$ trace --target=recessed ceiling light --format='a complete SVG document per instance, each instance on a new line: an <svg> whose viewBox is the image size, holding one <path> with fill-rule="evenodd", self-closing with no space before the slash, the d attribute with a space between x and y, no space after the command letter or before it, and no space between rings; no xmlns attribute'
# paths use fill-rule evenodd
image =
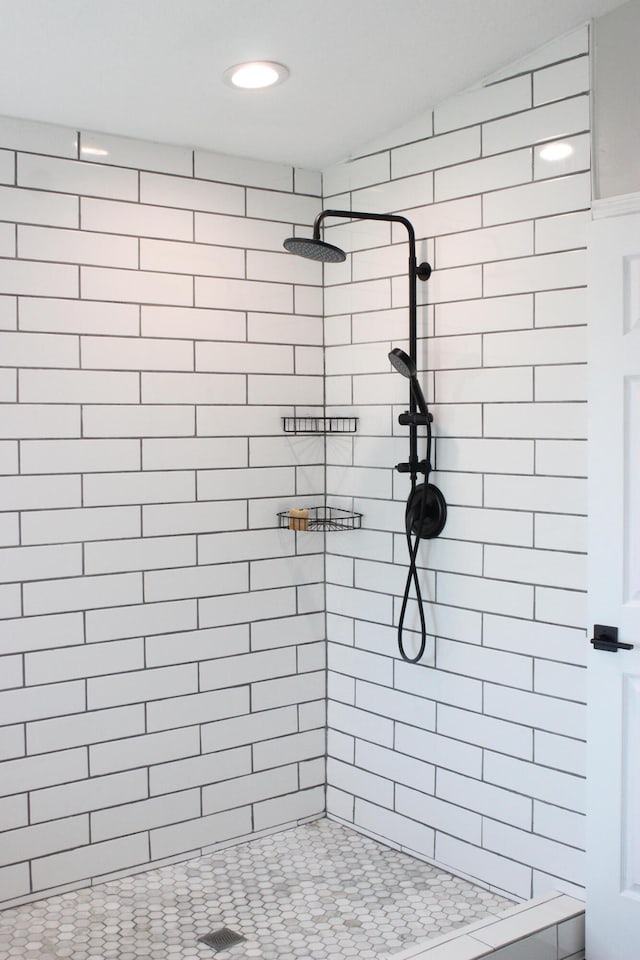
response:
<svg viewBox="0 0 640 960"><path fill-rule="evenodd" d="M549 161L558 161L566 158L573 154L574 150L573 146L571 144L564 142L555 142L547 145L540 150L540 158Z"/></svg>
<svg viewBox="0 0 640 960"><path fill-rule="evenodd" d="M257 89L274 85L284 82L290 74L288 70L284 65L274 62L262 61L238 64L227 69L223 75L226 82L237 87L249 89Z"/></svg>

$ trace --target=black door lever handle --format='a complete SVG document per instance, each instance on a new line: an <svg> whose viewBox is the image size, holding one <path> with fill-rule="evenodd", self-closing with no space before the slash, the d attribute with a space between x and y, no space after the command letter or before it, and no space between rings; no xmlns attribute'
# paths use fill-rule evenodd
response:
<svg viewBox="0 0 640 960"><path fill-rule="evenodd" d="M618 627L599 625L594 626L594 636L590 641L594 649L617 653L618 649L624 649L629 650L634 648L633 644L618 642Z"/></svg>

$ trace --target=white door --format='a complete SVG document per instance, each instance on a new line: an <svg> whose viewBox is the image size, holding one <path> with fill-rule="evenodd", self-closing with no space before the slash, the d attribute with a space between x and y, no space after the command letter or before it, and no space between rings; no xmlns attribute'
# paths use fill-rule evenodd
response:
<svg viewBox="0 0 640 960"><path fill-rule="evenodd" d="M591 224L589 295L590 354L589 359L589 447L590 453L589 564L590 630L596 625L618 627L620 642L633 647L612 652L591 647L588 656L587 881L587 960L638 960L640 956L640 213L599 216L608 209L599 207Z"/></svg>

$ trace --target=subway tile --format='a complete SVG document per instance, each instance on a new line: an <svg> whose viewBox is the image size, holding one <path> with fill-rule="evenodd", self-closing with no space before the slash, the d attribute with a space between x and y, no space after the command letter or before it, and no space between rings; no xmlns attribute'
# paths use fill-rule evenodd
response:
<svg viewBox="0 0 640 960"><path fill-rule="evenodd" d="M23 652L40 649L80 644L84 643L82 613L71 613L58 615L38 617L22 617L16 620L8 619L0 622L0 653Z"/></svg>
<svg viewBox="0 0 640 960"><path fill-rule="evenodd" d="M106 159L97 161L106 164L192 176L192 151L184 147L158 143L116 136L111 136L103 133L82 130L80 134L80 158L86 162L96 162L95 158L107 155Z"/></svg>
<svg viewBox="0 0 640 960"><path fill-rule="evenodd" d="M199 537L198 542L198 557L200 563L214 563L223 560L230 562L242 560L254 560L293 554L295 545L284 540L279 530L249 530L235 532L206 534Z"/></svg>
<svg viewBox="0 0 640 960"><path fill-rule="evenodd" d="M531 894L531 868L518 863L509 856L501 856L443 833L438 833L436 840L435 855L439 862L467 876L480 878L500 889L511 893L520 900L529 899Z"/></svg>
<svg viewBox="0 0 640 960"><path fill-rule="evenodd" d="M0 295L0 329L16 330L17 326L17 298L8 296Z"/></svg>
<svg viewBox="0 0 640 960"><path fill-rule="evenodd" d="M509 653L499 653L474 644L455 642L447 639L436 641L436 664L439 671L448 671L465 677L491 681L508 686L532 690L533 682L533 666L530 658ZM474 699L470 697L468 702L459 705L471 707Z"/></svg>
<svg viewBox="0 0 640 960"><path fill-rule="evenodd" d="M292 615L296 612L295 588L276 589L250 592L241 596L242 604L236 595L201 599L199 605L201 626L215 626L254 621Z"/></svg>
<svg viewBox="0 0 640 960"><path fill-rule="evenodd" d="M277 558L251 561L250 568L250 580L252 589L259 590L295 585L324 582L324 555L319 553L305 557L298 557L295 562L289 558Z"/></svg>
<svg viewBox="0 0 640 960"><path fill-rule="evenodd" d="M533 52L516 61L497 73L493 74L492 80L502 79L524 71L538 70L548 65L589 53L589 25L585 22L581 27L564 34L538 48Z"/></svg>
<svg viewBox="0 0 640 960"><path fill-rule="evenodd" d="M441 603L465 606L484 611L514 616L524 616L531 617L533 612L533 587L523 584L509 583L484 577L472 577L449 573L444 573L438 576L437 601Z"/></svg>
<svg viewBox="0 0 640 960"><path fill-rule="evenodd" d="M322 403L323 395L323 378L318 376L297 376L250 374L248 381L248 403L252 405L270 404L315 405Z"/></svg>
<svg viewBox="0 0 640 960"><path fill-rule="evenodd" d="M57 750L112 740L120 742L118 738L144 734L145 727L144 705L133 705L98 711L87 711L83 713L31 722L26 726L27 738L27 750L29 754L48 753Z"/></svg>
<svg viewBox="0 0 640 960"><path fill-rule="evenodd" d="M25 330L74 333L121 335L137 335L139 331L138 308L131 304L118 304L107 302L88 302L60 299L34 298L22 297L19 302L20 312L20 329Z"/></svg>
<svg viewBox="0 0 640 960"><path fill-rule="evenodd" d="M83 230L146 237L154 237L170 239L193 240L193 214L187 209L168 209L145 203L135 203L96 199L82 197L80 203L81 222Z"/></svg>
<svg viewBox="0 0 640 960"><path fill-rule="evenodd" d="M484 154L497 154L531 144L538 144L542 140L552 140L589 130L590 125L588 96L579 96L536 107L530 110L484 124L482 141Z"/></svg>
<svg viewBox="0 0 640 960"><path fill-rule="evenodd" d="M481 844L483 822L479 814L444 801L436 797L432 797L399 784L395 791L395 804L398 812L420 822L427 821L436 831L451 834L467 842Z"/></svg>
<svg viewBox="0 0 640 960"><path fill-rule="evenodd" d="M19 522L20 518L18 513L13 513L9 514L4 514L0 515L0 546L14 546L18 545L20 539L19 526Z"/></svg>
<svg viewBox="0 0 640 960"><path fill-rule="evenodd" d="M540 401L533 404L485 404L485 432L487 436L518 437L531 437L582 439L586 438L587 427L586 416L586 403L561 402L557 403Z"/></svg>
<svg viewBox="0 0 640 960"><path fill-rule="evenodd" d="M482 750L477 746L413 726L397 723L396 728L395 748L405 754L434 764L439 768L452 770L480 780L482 767Z"/></svg>
<svg viewBox="0 0 640 960"><path fill-rule="evenodd" d="M207 532L212 531L242 529L246 528L246 509L243 503L232 503L228 501L217 501L206 500L196 503L146 505L143 509L143 533L144 537Z"/></svg>
<svg viewBox="0 0 640 960"><path fill-rule="evenodd" d="M62 157L76 158L78 154L78 138L76 130L63 126L9 117L0 117L0 134L2 141L16 150Z"/></svg>
<svg viewBox="0 0 640 960"><path fill-rule="evenodd" d="M141 309L141 330L142 336L192 340L245 340L245 323L244 314L227 311L190 307L173 307L144 305Z"/></svg>
<svg viewBox="0 0 640 960"><path fill-rule="evenodd" d="M81 338L82 367L86 369L137 370L193 370L193 352L190 344L171 340L144 338L91 337L86 336Z"/></svg>
<svg viewBox="0 0 640 960"><path fill-rule="evenodd" d="M0 203L2 207L4 221L37 224L62 227L79 227L78 201L76 197L60 195L16 187L6 186L0 186Z"/></svg>
<svg viewBox="0 0 640 960"><path fill-rule="evenodd" d="M86 749L72 749L39 756L9 761L3 765L3 778L0 792L3 796L28 791L37 791L40 798L42 788L87 776ZM64 809L61 815L66 816L72 811ZM36 818L32 814L31 823L36 822ZM51 819L57 815L53 813ZM84 684L75 684L79 687Z"/></svg>
<svg viewBox="0 0 640 960"><path fill-rule="evenodd" d="M482 198L484 218L485 226L521 220L530 219L590 208L590 176L587 172L570 176L554 178L502 189L498 189Z"/></svg>
<svg viewBox="0 0 640 960"><path fill-rule="evenodd" d="M77 367L79 363L78 341L77 337L61 335L15 332L17 333L0 333L0 347L2 351L2 365L22 367Z"/></svg>
<svg viewBox="0 0 640 960"><path fill-rule="evenodd" d="M484 711L489 715L508 720L516 715L521 723L544 730L578 738L585 738L585 705L564 700L560 701L554 697L512 689L487 683L485 687Z"/></svg>
<svg viewBox="0 0 640 960"><path fill-rule="evenodd" d="M411 670L405 662L396 664L395 673L395 688L441 703L448 703L453 705L462 706L480 711L482 703L482 686L479 680L459 674L436 671L431 667L417 668L411 664Z"/></svg>
<svg viewBox="0 0 640 960"><path fill-rule="evenodd" d="M54 370L21 370L19 380L21 401L29 403L46 403L50 402L73 403L95 403L108 402L116 397L120 398L123 403L134 402L139 398L139 384L137 375L133 373L98 372L79 370L68 371Z"/></svg>
<svg viewBox="0 0 640 960"><path fill-rule="evenodd" d="M120 539L95 543L86 543L84 548L85 572L90 575L104 573L112 573L139 570L151 570L161 568L196 564L196 544L195 537L154 537L152 538Z"/></svg>
<svg viewBox="0 0 640 960"><path fill-rule="evenodd" d="M293 190L293 169L289 165L196 150L194 154L194 176L208 180L251 185L271 190Z"/></svg>
<svg viewBox="0 0 640 960"><path fill-rule="evenodd" d="M144 573L144 595L147 602L195 597L214 596L221 594L240 593L247 590L249 585L248 571L246 564L233 563L235 564L218 564L210 566L190 566L182 568L173 567L169 570L148 571Z"/></svg>
<svg viewBox="0 0 640 960"><path fill-rule="evenodd" d="M23 674L22 657L18 655L8 656L0 658L0 687L2 690L23 686Z"/></svg>
<svg viewBox="0 0 640 960"><path fill-rule="evenodd" d="M103 644L84 645L63 650L47 651L27 654L25 658L25 681L27 685L43 684L135 670L144 668L143 642L139 639L134 640L114 641Z"/></svg>
<svg viewBox="0 0 640 960"><path fill-rule="evenodd" d="M434 111L434 129L436 133L469 125L492 117L503 116L527 109L531 106L530 78L526 76L519 76L493 85L477 87L469 91L448 99Z"/></svg>
<svg viewBox="0 0 640 960"><path fill-rule="evenodd" d="M447 537L464 541L477 541L483 543L501 543L524 546L533 546L533 517L525 512L457 506L448 507L446 531Z"/></svg>
<svg viewBox="0 0 640 960"><path fill-rule="evenodd" d="M15 155L13 151L2 149L4 150L0 150L0 183L13 184L15 181Z"/></svg>
<svg viewBox="0 0 640 960"><path fill-rule="evenodd" d="M256 218L274 221L282 221L286 224L311 224L321 209L321 204L319 198L277 192L272 190L259 190L248 188L247 193L247 200L246 215L251 218Z"/></svg>
<svg viewBox="0 0 640 960"><path fill-rule="evenodd" d="M525 726L510 719L504 720L468 711L463 704L462 709L448 705L438 704L438 733L457 740L529 760L533 759L533 731Z"/></svg>
<svg viewBox="0 0 640 960"><path fill-rule="evenodd" d="M519 830L511 826L493 821L484 820L483 841L488 849L500 853L507 853L516 860L546 871L551 871L572 882L579 882L583 876L584 864L584 853L566 845Z"/></svg>
<svg viewBox="0 0 640 960"><path fill-rule="evenodd" d="M559 698L586 703L586 671L584 667L565 664L552 664L548 661L536 662L534 688L536 692Z"/></svg>
<svg viewBox="0 0 640 960"><path fill-rule="evenodd" d="M583 850L585 849L585 816L538 801L534 801L533 833L537 834Z"/></svg>
<svg viewBox="0 0 640 960"><path fill-rule="evenodd" d="M201 817L171 826L163 827L150 831L152 859L161 859L175 854L209 845L233 838L248 835L252 829L251 806L245 807Z"/></svg>
<svg viewBox="0 0 640 960"><path fill-rule="evenodd" d="M391 168L394 179L427 170L431 170L459 163L479 157L481 152L480 135L480 127L470 127L419 141L391 150Z"/></svg>
<svg viewBox="0 0 640 960"><path fill-rule="evenodd" d="M368 742L356 741L355 752L355 760L356 766L369 772L391 780L395 783L410 787L422 793L433 795L435 790L435 767L429 763L422 762L418 760Z"/></svg>
<svg viewBox="0 0 640 960"><path fill-rule="evenodd" d="M246 380L242 374L218 374L214 376L199 372L197 373L147 373L142 375L142 404L157 404L159 408L164 403L185 404L227 402L244 403L246 395ZM192 357L189 362L194 363Z"/></svg>
<svg viewBox="0 0 640 960"><path fill-rule="evenodd" d="M282 617L253 623L251 627L251 650L267 649L286 645L314 643L325 639L324 613L299 613L293 617Z"/></svg>
<svg viewBox="0 0 640 960"><path fill-rule="evenodd" d="M298 774L296 766L292 765L269 771L258 772L212 785L208 785L203 788L202 814L206 815L224 810L274 798L284 794L290 794L298 788Z"/></svg>
<svg viewBox="0 0 640 960"><path fill-rule="evenodd" d="M283 242L283 231L282 224L240 216L228 216L221 214L197 212L195 216L195 240L200 243L215 244L251 249L281 251Z"/></svg>
<svg viewBox="0 0 640 960"><path fill-rule="evenodd" d="M176 241L156 239L141 239L140 244L140 267L145 270L223 277L243 277L245 270L244 252L238 249L199 243L187 243Z"/></svg>
<svg viewBox="0 0 640 960"><path fill-rule="evenodd" d="M533 296L525 294L518 295L439 304L436 309L435 322L435 331L438 336L509 330L525 329L533 326Z"/></svg>
<svg viewBox="0 0 640 960"><path fill-rule="evenodd" d="M245 686L221 691L207 692L175 697L147 704L148 732L168 730L180 727L211 723L218 720L249 714L249 686Z"/></svg>
<svg viewBox="0 0 640 960"><path fill-rule="evenodd" d="M216 371L220 373L231 370L237 370L243 373L268 373L272 374L293 373L293 352L291 347L287 345L241 343L213 343L204 342L196 344L196 371ZM227 389L227 402L233 402L233 394ZM214 393L213 399L206 401L212 403L216 402Z"/></svg>
<svg viewBox="0 0 640 960"><path fill-rule="evenodd" d="M80 264L95 264L101 266L126 267L134 269L138 268L138 244L134 238L111 236L92 232L35 226L19 226L18 231L18 250L20 257L25 259Z"/></svg>
<svg viewBox="0 0 640 960"><path fill-rule="evenodd" d="M534 454L533 442L525 440L494 440L486 438L478 439L471 438L458 440L440 437L437 444L437 468L444 470L503 473L517 473L524 474L533 472Z"/></svg>
<svg viewBox="0 0 640 960"><path fill-rule="evenodd" d="M580 664L584 665L586 652L584 631L541 623L499 616L484 615L484 641L486 645L556 661Z"/></svg>
<svg viewBox="0 0 640 960"><path fill-rule="evenodd" d="M0 586L0 602L3 618L11 618L20 616L22 612L21 588L17 583L10 585L4 585Z"/></svg>
<svg viewBox="0 0 640 960"><path fill-rule="evenodd" d="M42 890L102 874L106 874L141 864L148 860L148 842L146 833L139 834L82 847L76 850L36 859L31 863L33 891Z"/></svg>
<svg viewBox="0 0 640 960"><path fill-rule="evenodd" d="M79 847L89 842L89 825L87 816L68 817L45 824L37 824L13 830L7 830L0 834L0 862L4 865L53 853L62 850Z"/></svg>
<svg viewBox="0 0 640 960"><path fill-rule="evenodd" d="M310 438L306 437L258 437L249 439L249 462L252 467L260 467L283 466L301 463L310 464L322 464L324 460L323 451L320 443L309 442Z"/></svg>
<svg viewBox="0 0 640 960"><path fill-rule="evenodd" d="M586 745L584 741L577 740L544 731L535 730L535 759L538 764L581 776L586 776Z"/></svg>
<svg viewBox="0 0 640 960"><path fill-rule="evenodd" d="M531 400L533 396L533 381L531 369L511 369L506 367L499 369L482 369L437 371L435 377L435 397L438 403L461 403L494 401L498 402Z"/></svg>
<svg viewBox="0 0 640 960"><path fill-rule="evenodd" d="M252 684L252 709L260 710L318 699L324 697L325 685L325 671L317 671L291 677L263 680Z"/></svg>
<svg viewBox="0 0 640 960"><path fill-rule="evenodd" d="M301 168L294 168L294 189L296 193L303 193L318 196L322 195L322 175L320 171Z"/></svg>
<svg viewBox="0 0 640 960"><path fill-rule="evenodd" d="M0 226L0 257L12 258L16 256L16 231L14 225L9 223L2 223Z"/></svg>
<svg viewBox="0 0 640 960"><path fill-rule="evenodd" d="M586 585L586 557L572 553L563 553L557 550L525 549L518 547L486 545L484 573L488 576L517 582L540 583L557 587L565 587L569 589L583 589Z"/></svg>
<svg viewBox="0 0 640 960"><path fill-rule="evenodd" d="M193 789L121 805L115 808L96 811L91 814L91 828L93 842L102 841L128 834L132 834L199 817L200 810L200 799L198 790Z"/></svg>
<svg viewBox="0 0 640 960"><path fill-rule="evenodd" d="M586 360L586 330L581 327L566 329L550 328L516 332L486 334L483 338L483 358L485 366L525 365L576 363Z"/></svg>
<svg viewBox="0 0 640 960"><path fill-rule="evenodd" d="M254 467L250 469L222 469L198 472L198 496L205 500L219 500L225 498L237 499L294 494L294 475L291 467L273 466L275 467ZM231 526L227 525L224 529L233 529L233 526L244 527L245 523L238 523ZM208 529L216 530L209 525Z"/></svg>
<svg viewBox="0 0 640 960"><path fill-rule="evenodd" d="M81 549L79 545L49 545L45 546L21 546L13 548L5 548L0 551L0 582L40 580L55 576L76 576L82 573Z"/></svg>
<svg viewBox="0 0 640 960"><path fill-rule="evenodd" d="M26 826L28 822L27 794L11 796L0 800L0 813L1 821L6 829L13 829L19 827Z"/></svg>
<svg viewBox="0 0 640 960"><path fill-rule="evenodd" d="M324 809L324 787L315 787L310 789L302 790L284 797L267 800L254 804L254 825L257 830L263 829L293 820L299 820L321 814Z"/></svg>
<svg viewBox="0 0 640 960"><path fill-rule="evenodd" d="M220 309L251 311L268 310L276 313L291 312L293 307L293 293L291 285L272 282L223 278L197 277L195 281L195 306L200 307L215 307Z"/></svg>
<svg viewBox="0 0 640 960"><path fill-rule="evenodd" d="M196 756L167 763L163 762L150 769L150 795L164 794L173 790L225 781L251 772L251 748L247 746L225 751L218 754L211 754Z"/></svg>
<svg viewBox="0 0 640 960"><path fill-rule="evenodd" d="M486 506L496 508L519 509L555 513L586 514L586 489L584 480L571 478L541 477L515 477L487 476L485 482Z"/></svg>
<svg viewBox="0 0 640 960"><path fill-rule="evenodd" d="M586 133L578 136L562 138L562 140L534 147L534 180L541 180L589 170L591 165L591 136ZM557 144L563 147L563 156L556 156L553 149Z"/></svg>
<svg viewBox="0 0 640 960"><path fill-rule="evenodd" d="M138 437L175 435L190 436L194 435L194 412L191 406L149 405L120 404L116 405L105 404L85 407L83 411L83 434L88 437ZM123 376L137 379L135 374ZM120 378L124 375L118 374Z"/></svg>
<svg viewBox="0 0 640 960"><path fill-rule="evenodd" d="M17 371L13 370L0 370L0 402L7 403L14 403L17 399ZM8 444L4 449L8 452L10 448ZM12 448L15 445L11 444Z"/></svg>
<svg viewBox="0 0 640 960"><path fill-rule="evenodd" d="M535 72L533 76L533 99L534 105L549 102L582 93L588 92L590 88L589 61L588 57L580 57L559 63Z"/></svg>
<svg viewBox="0 0 640 960"><path fill-rule="evenodd" d="M433 857L435 833L431 827L399 815L397 812L388 810L358 797L355 802L355 810L354 823L358 826L403 847L417 852L427 857Z"/></svg>
<svg viewBox="0 0 640 960"><path fill-rule="evenodd" d="M140 468L140 457L139 444L133 440L100 440L83 439L79 440L23 440L21 444L21 473L26 474L71 473L88 473L118 470L135 470Z"/></svg>
<svg viewBox="0 0 640 960"><path fill-rule="evenodd" d="M543 327L577 325L586 324L586 287L572 289L540 292L535 294L535 327Z"/></svg>
<svg viewBox="0 0 640 960"><path fill-rule="evenodd" d="M389 809L394 807L394 785L387 775L380 777L357 767L346 764L330 756L327 761L327 781L333 787L362 799L368 800Z"/></svg>
<svg viewBox="0 0 640 960"><path fill-rule="evenodd" d="M78 275L78 269L72 265L49 263L40 263L33 261L23 261L12 259L1 259L0 264L0 288L7 294L28 295L50 297L77 297L79 288Z"/></svg>
<svg viewBox="0 0 640 960"><path fill-rule="evenodd" d="M117 675L89 679L87 685L87 699L89 709L99 709L129 703L137 703L156 700L162 700L171 696L194 693L197 688L197 667L193 664L149 669L141 669Z"/></svg>
<svg viewBox="0 0 640 960"><path fill-rule="evenodd" d="M247 339L254 342L267 343L306 344L321 346L323 338L323 330L322 321L319 317L298 315L294 316L256 313L250 312L248 318Z"/></svg>
<svg viewBox="0 0 640 960"><path fill-rule="evenodd" d="M353 589L330 584L327 587L327 611L351 617L390 624L392 620L393 597L362 589Z"/></svg>
<svg viewBox="0 0 640 960"><path fill-rule="evenodd" d="M66 579L42 581L26 584L23 591L25 614L29 615L88 609L112 606L122 606L134 603L142 599L141 575L129 573L109 576L79 577L70 577Z"/></svg>
<svg viewBox="0 0 640 960"><path fill-rule="evenodd" d="M125 302L189 305L193 304L193 279L184 275L136 270L125 270L82 266L81 271L81 283L83 299L109 300ZM49 296L63 295L52 291Z"/></svg>
<svg viewBox="0 0 640 960"><path fill-rule="evenodd" d="M269 252L246 250L246 279L255 280L275 281L285 283L310 284L320 287L322 283L322 267L320 263L293 256L281 250L277 252ZM242 256L244 261L244 252L238 251Z"/></svg>
<svg viewBox="0 0 640 960"><path fill-rule="evenodd" d="M167 506L170 502L191 501L194 497L194 477L192 472L174 470L176 471L150 471L87 475L83 481L84 502L89 507L108 504L134 504L161 503Z"/></svg>
<svg viewBox="0 0 640 960"><path fill-rule="evenodd" d="M195 629L197 614L196 601L190 600L151 604L142 604L117 608L88 611L86 615L87 643L100 642L106 640L164 633L168 630L178 630Z"/></svg>
<svg viewBox="0 0 640 960"><path fill-rule="evenodd" d="M486 264L483 269L486 294L490 296L505 295L546 289L578 286L586 281L585 251L580 250L541 255L534 257Z"/></svg>
<svg viewBox="0 0 640 960"><path fill-rule="evenodd" d="M321 729L286 735L273 740L265 740L253 746L254 770L262 770L290 763L295 763L317 757L325 758L325 730ZM278 791L284 793L289 792L289 789Z"/></svg>
<svg viewBox="0 0 640 960"><path fill-rule="evenodd" d="M145 645L147 666L154 666L199 661L214 660L234 654L240 654L249 652L249 626L241 625L165 634L147 638Z"/></svg>
<svg viewBox="0 0 640 960"><path fill-rule="evenodd" d="M80 478L76 476L63 477L39 477L21 476L0 478L0 497L5 510L21 510L80 506L81 497L80 492Z"/></svg>
<svg viewBox="0 0 640 960"><path fill-rule="evenodd" d="M548 515L540 514L535 517L535 543L536 547L549 550L561 550L580 553L587 553L587 522L585 517Z"/></svg>
<svg viewBox="0 0 640 960"><path fill-rule="evenodd" d="M532 161L531 152L529 148L499 155L495 157L488 157L435 171L434 180L434 196L437 201L444 201L458 197L491 191L501 190L512 185L528 183L532 177Z"/></svg>
<svg viewBox="0 0 640 960"><path fill-rule="evenodd" d="M433 203L433 177L428 165L412 167L411 158L406 158L402 168L408 172L394 173L394 179L355 191L352 195L352 207L356 210L363 210L380 213L386 213L392 211L403 211L414 206ZM434 154L439 148L443 154L454 144L437 143L433 142ZM391 229L397 229L400 240L407 240L405 229L399 224ZM351 223L347 223L345 232L352 238L358 236ZM359 243L351 241L349 249L358 249ZM367 221L360 221L363 225L362 231ZM382 222L377 225L382 228ZM373 241L373 231L370 235ZM420 143L412 146L419 147ZM399 161L398 168L402 167ZM392 153L392 166L394 161Z"/></svg>
<svg viewBox="0 0 640 960"><path fill-rule="evenodd" d="M439 770L438 776L437 796L443 800L473 810L482 815L524 829L529 829L532 822L532 803L531 799L504 789L463 776L447 770Z"/></svg>
<svg viewBox="0 0 640 960"><path fill-rule="evenodd" d="M485 228L465 233L458 233L441 237L436 240L436 264L438 269L474 263L482 263L533 254L533 225L529 222L524 221L517 223Z"/></svg>
<svg viewBox="0 0 640 960"><path fill-rule="evenodd" d="M17 181L20 186L64 193L78 194L124 200L138 200L138 174L135 170L116 169L100 164L89 164L79 161L25 154L18 154Z"/></svg>
<svg viewBox="0 0 640 960"><path fill-rule="evenodd" d="M211 723L204 723L202 727L202 751L208 753L246 744L253 744L254 747L262 741L269 741L271 737L281 738L296 733L297 725L297 707L292 705L225 719L220 719Z"/></svg>
<svg viewBox="0 0 640 960"><path fill-rule="evenodd" d="M425 297L431 303L437 304L445 301L454 300L474 299L482 295L482 267L478 265L471 265L435 271L425 292L418 291L418 298ZM393 293L393 305L398 306L407 304L407 291L405 278L399 278L392 279Z"/></svg>
<svg viewBox="0 0 640 960"><path fill-rule="evenodd" d="M283 404L279 409L276 405L246 406L219 404L215 406L202 406L197 409L198 436L207 436L243 438L261 435L274 435L276 425L282 425L281 415L292 415L291 407ZM321 415L322 410L316 412Z"/></svg>
<svg viewBox="0 0 640 960"><path fill-rule="evenodd" d="M323 188L325 197L357 189L373 183L383 182L389 180L389 155L385 153L378 153L347 162L338 163L323 171Z"/></svg>
<svg viewBox="0 0 640 960"><path fill-rule="evenodd" d="M22 543L27 544L41 544L108 539L115 539L140 535L140 522L139 511L134 507L93 508L83 508L70 510L36 511L24 515L22 519ZM60 554L60 575L64 574L63 554ZM41 546L40 550L47 549Z"/></svg>
<svg viewBox="0 0 640 960"><path fill-rule="evenodd" d="M589 223L589 216L587 212L578 212L540 219L535 224L535 250L536 254L586 247Z"/></svg>

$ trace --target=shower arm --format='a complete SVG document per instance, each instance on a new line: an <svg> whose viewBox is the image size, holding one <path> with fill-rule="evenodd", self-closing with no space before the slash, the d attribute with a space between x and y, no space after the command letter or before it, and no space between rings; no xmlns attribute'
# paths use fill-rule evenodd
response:
<svg viewBox="0 0 640 960"><path fill-rule="evenodd" d="M400 215L327 209L319 213L314 221L313 238L319 241L321 223L327 217L350 219L382 221L402 224L408 232L409 252L409 355L413 364L417 367L417 312L416 279L426 281L431 273L431 266L425 262L417 265L416 252L415 233L412 222ZM409 425L410 435L410 448L409 463L399 463L396 468L400 472L410 472L413 485L419 471L427 477L431 465L425 460L422 464L418 461L417 448L417 424L425 425L425 416L419 412L413 388L410 388L410 408L408 416L401 415L400 423ZM429 421L432 415L426 414Z"/></svg>

